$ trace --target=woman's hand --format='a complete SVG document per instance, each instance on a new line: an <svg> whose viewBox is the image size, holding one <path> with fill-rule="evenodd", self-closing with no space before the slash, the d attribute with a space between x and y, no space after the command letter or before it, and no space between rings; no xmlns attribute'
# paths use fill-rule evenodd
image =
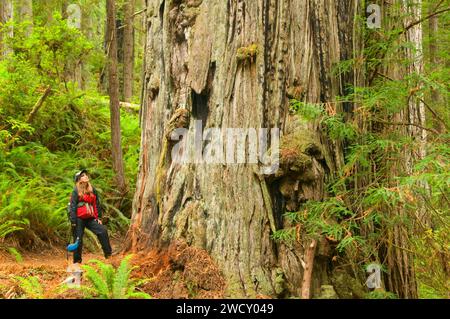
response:
<svg viewBox="0 0 450 319"><path fill-rule="evenodd" d="M102 225L102 221L99 219L97 219L97 222L101 225Z"/></svg>

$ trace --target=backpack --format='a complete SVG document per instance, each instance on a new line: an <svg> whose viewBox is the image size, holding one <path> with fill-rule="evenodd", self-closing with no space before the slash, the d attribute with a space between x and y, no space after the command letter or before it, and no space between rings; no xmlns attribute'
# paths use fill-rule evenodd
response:
<svg viewBox="0 0 450 319"><path fill-rule="evenodd" d="M71 206L71 198L72 194L71 196L70 194L69 199L66 210L67 210L67 217L70 222L70 215L72 207ZM85 216L85 218L91 218L95 216L90 215L88 216ZM84 206L84 204L79 203L78 207ZM80 218L84 219L83 217ZM95 195L96 197L98 196L96 195Z"/></svg>

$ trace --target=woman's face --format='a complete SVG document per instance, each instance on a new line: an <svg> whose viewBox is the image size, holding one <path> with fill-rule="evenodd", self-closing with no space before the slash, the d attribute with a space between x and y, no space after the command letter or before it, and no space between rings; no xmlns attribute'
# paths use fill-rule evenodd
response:
<svg viewBox="0 0 450 319"><path fill-rule="evenodd" d="M88 183L89 182L89 178L87 174L85 173L83 173L80 178L80 182L84 183Z"/></svg>

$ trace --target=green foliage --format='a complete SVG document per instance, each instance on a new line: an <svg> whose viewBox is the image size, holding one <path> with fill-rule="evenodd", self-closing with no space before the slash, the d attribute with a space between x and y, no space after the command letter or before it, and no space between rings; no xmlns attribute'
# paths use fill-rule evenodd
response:
<svg viewBox="0 0 450 319"><path fill-rule="evenodd" d="M21 254L17 251L18 250L12 247L11 247L9 248L8 249L9 253L14 257L17 263L21 263L23 262L23 258Z"/></svg>
<svg viewBox="0 0 450 319"><path fill-rule="evenodd" d="M60 295L66 292L68 288L63 285L59 285L53 288L48 291L41 283L37 276L30 276L26 277L16 276L13 278L18 282L19 286L22 291L20 298L23 299L47 299L53 295Z"/></svg>
<svg viewBox="0 0 450 319"><path fill-rule="evenodd" d="M448 274L450 256L449 255L448 244L450 241L450 234L448 230L448 226L441 226L434 230L429 229L413 240L413 246L418 256L416 259L416 271L418 275L418 285L420 298L439 298L446 299L450 290L450 282ZM441 219L435 221L436 224L445 223L448 218L448 211L447 215L441 216Z"/></svg>
<svg viewBox="0 0 450 319"><path fill-rule="evenodd" d="M376 290L371 292L366 295L366 299L398 299L398 297L396 294L382 290Z"/></svg>
<svg viewBox="0 0 450 319"><path fill-rule="evenodd" d="M272 239L278 242L283 242L289 244L295 242L296 238L296 232L295 228L291 228L287 229L284 229L278 230L271 235Z"/></svg>
<svg viewBox="0 0 450 319"><path fill-rule="evenodd" d="M33 299L44 299L44 290L38 278L34 276L27 277L23 278L25 277L16 276L15 278L19 283L20 288L23 290L25 299L26 298Z"/></svg>
<svg viewBox="0 0 450 319"><path fill-rule="evenodd" d="M309 237L323 236L336 244L336 252L356 267L365 260L380 260L379 249L381 244L390 245L388 234L392 227L400 225L413 235L411 239L419 269L423 269L418 274L422 296L444 296L449 286L445 276L448 265L444 262L448 257L445 248L448 242L448 236L443 237L448 231L450 175L450 150L448 146L449 134L443 134L429 139L425 157L415 163L411 174L393 175L392 169L404 160L405 150L419 148L418 141L405 137L403 132L399 130L373 132L356 129L353 123L345 123L345 119L338 115L331 116L326 113L326 105L305 103L292 101L292 109L304 120L318 122L325 128L324 132L329 139L344 141L346 145L345 164L327 186L330 197L320 202L310 201L304 204L301 211L288 213L285 216L295 225L299 224ZM341 101L361 103L360 111L375 122L380 120L380 114L394 114L403 108L412 85L418 85L410 78L405 78L402 83L380 82L374 87L354 90L352 94ZM432 238L420 235L414 228L418 221L417 212L425 207L436 229L436 235ZM295 233L290 228L276 232L272 238L290 243L295 239ZM354 188L359 179L366 179L370 177L373 182L362 189ZM375 293L369 298L391 298L385 295L379 296ZM398 215L398 211L408 212Z"/></svg>
<svg viewBox="0 0 450 319"><path fill-rule="evenodd" d="M432 283L432 287L428 285L424 282L430 279L427 278L426 279L422 279L420 283L418 288L419 292L419 297L422 299L448 299L448 290L444 290L445 286L441 289L438 287L442 286L443 281L436 283ZM446 285L447 288L449 286L447 285Z"/></svg>
<svg viewBox="0 0 450 319"><path fill-rule="evenodd" d="M321 116L325 115L325 110L324 112L325 106L322 104L315 104L307 103L295 100L291 100L291 111L295 112L300 116L307 121L311 121L319 119Z"/></svg>
<svg viewBox="0 0 450 319"><path fill-rule="evenodd" d="M340 199L336 198L331 198L324 201L310 201L305 204L302 211L298 212L293 212L286 215L292 222L301 224L306 230L308 235L312 237L323 236L338 242L337 249L341 252L347 249L353 250L358 248L358 246L365 244L365 240L360 236L356 235L358 227L355 221L356 216L354 212L350 211Z"/></svg>
<svg viewBox="0 0 450 319"><path fill-rule="evenodd" d="M188 281L186 284L186 287L188 291L188 294L189 298L194 299L197 297L199 288L198 285L198 283L192 281Z"/></svg>
<svg viewBox="0 0 450 319"><path fill-rule="evenodd" d="M76 29L69 27L66 20L62 19L59 13L55 13L52 19L44 26L39 24L34 26L32 36L27 36L25 32L25 28L19 24L15 26L15 32L14 36L10 41L10 45L13 49L17 57L34 65L38 66L38 71L41 75L45 75L48 80L60 81L67 85L70 69L80 61L85 59L92 47L91 43L85 39L81 32Z"/></svg>
<svg viewBox="0 0 450 319"><path fill-rule="evenodd" d="M12 219L14 220L3 221L1 225L0 226L0 238L4 238L8 235L15 232L19 231L23 229L23 227L17 226L21 224L26 224L26 222L24 221L18 220Z"/></svg>
<svg viewBox="0 0 450 319"><path fill-rule="evenodd" d="M56 156L38 144L28 144L15 148L6 154L5 168L0 175L4 182L0 184L0 190L2 194L0 210L0 220L19 223L20 229L16 227L16 234L22 243L32 246L46 242L50 243L65 235L64 231L69 227L64 209L67 198L64 194L70 187L70 176L64 176L67 166L58 167L53 166Z"/></svg>
<svg viewBox="0 0 450 319"><path fill-rule="evenodd" d="M120 210L109 203L115 196L114 181L109 161L109 154L108 147L105 141L103 146L98 146L99 142L92 140L92 144L84 139L75 150L60 152L51 152L48 148L36 143L29 143L15 148L8 152L0 151L0 155L4 160L0 165L1 169L0 190L1 194L0 201L0 237L4 237L13 232L22 232L24 243L29 241L50 242L67 237L68 227L66 207L73 185L73 173L81 167L88 167L91 174L94 179L94 184L101 193L104 207L106 211L105 217L109 217L110 225L114 230L125 229L128 225L129 221ZM128 141L128 147L125 151L126 166L129 180L133 180L137 176L135 164L138 156L136 149L137 138L129 136L127 131L123 138ZM137 127L137 119L133 121L128 121L127 125ZM129 134L136 134L136 130L131 130ZM109 135L109 128L104 127L107 131ZM89 139L89 134L84 135Z"/></svg>
<svg viewBox="0 0 450 319"><path fill-rule="evenodd" d="M132 255L129 255L122 260L118 268L114 269L113 265L106 264L98 260L92 260L88 262L96 266L96 267L89 265L81 266L85 272L84 275L89 281L92 287L84 287L83 290L86 296L91 298L94 297L102 299L150 299L149 295L143 292L137 291L137 286L141 285L144 281L138 281L131 278L132 269L129 264Z"/></svg>
<svg viewBox="0 0 450 319"><path fill-rule="evenodd" d="M109 109L109 100L89 88L96 89L97 81L88 84L88 90L82 92L72 80L75 69L81 61L91 67L91 58L98 62L97 68L104 65L102 48L75 29L68 27L66 21L56 13L51 20L41 19L38 13L31 36L25 36L26 25L15 23L15 37L8 40L15 52L0 62L0 238L15 237L24 248L34 248L68 240L69 230L66 208L73 186L73 174L81 168L88 168L95 187L99 190L105 210L104 216L111 232L122 231L128 227L130 210L134 184L137 174L140 139L140 131L137 116L129 114L122 114L122 120L125 172L130 185L130 195L123 201L121 207L116 208L118 195L114 182L111 160ZM52 91L30 122L29 114L48 86ZM59 6L54 3L47 6L37 3L38 7L51 13Z"/></svg>
<svg viewBox="0 0 450 319"><path fill-rule="evenodd" d="M331 139L338 140L345 140L343 139L351 140L355 139L357 135L357 131L354 125L345 122L341 114L328 115L326 111L326 104L315 104L307 103L295 100L291 100L291 110L299 115L303 120L308 121L318 121L324 128L327 134Z"/></svg>
<svg viewBox="0 0 450 319"><path fill-rule="evenodd" d="M344 147L344 163L340 170L333 172L326 186L328 198L320 202L312 201L303 204L299 212L290 212L285 215L294 226L277 232L272 238L290 243L296 239L295 227L300 227L307 236L315 238L323 236L337 249L333 252L354 269L355 273L360 272L367 261L384 260L383 267L387 267L385 249L392 246L390 234L395 227L401 227L408 235L408 246L414 258L419 289L419 296L423 298L448 297L449 286L448 275L448 264L450 176L450 157L449 136L450 119L448 108L449 93L448 42L449 31L443 28L450 16L448 12L440 15L440 31L436 35L440 65L425 63L425 72L408 74L394 78L385 75L393 65L406 68L414 61L405 57L404 50L416 48L404 40L402 20L405 13L398 8L391 7L391 16L397 18L389 22L389 26L381 30L371 30L364 28L364 48L359 58L343 61L335 66L333 76L343 76L352 72L357 66L369 83L365 87L346 86L347 95L338 97L327 103L310 103L303 101L291 101L291 110L303 120L319 124L324 137ZM426 103L426 121L423 125L427 135L426 145L409 132L420 127L409 124L407 116L401 121L399 114L408 114L407 108L410 102ZM367 298L394 298L390 293L374 291ZM432 91L440 96L439 100L430 99ZM417 157L412 166L407 154ZM420 159L419 150L423 148L425 156ZM356 22L364 24L365 18ZM428 1L424 1L425 6L431 5ZM425 43L432 39L425 37ZM425 44L425 54L428 48Z"/></svg>

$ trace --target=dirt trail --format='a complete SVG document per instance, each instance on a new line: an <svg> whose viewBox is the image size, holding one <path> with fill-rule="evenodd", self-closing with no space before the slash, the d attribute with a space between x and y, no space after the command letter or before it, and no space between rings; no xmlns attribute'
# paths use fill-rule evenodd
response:
<svg viewBox="0 0 450 319"><path fill-rule="evenodd" d="M67 269L73 258L72 252L67 255L64 246L43 250L39 252L33 251L21 251L22 260L19 263L14 256L5 251L0 251L0 299L5 298L9 299L25 297L32 298L42 297L45 298L83 298L81 292L74 290L67 291L63 293L61 288L61 284L68 276ZM25 296L16 277L26 278L33 277L37 277L44 292L38 296ZM116 255L112 258L106 261L100 249L87 246L83 252L83 262L85 263L94 259L113 264L116 260L120 260L122 256ZM111 237L111 245L114 252L118 251L120 244L117 239Z"/></svg>
<svg viewBox="0 0 450 319"><path fill-rule="evenodd" d="M132 273L133 278L150 280L139 289L146 292L154 298L223 298L225 282L218 268L206 252L197 248L189 247L184 243L176 242L165 250L159 251L153 250L136 252L130 263L135 267ZM62 291L61 284L68 276L66 270L73 257L69 253L69 260L66 259L66 252L62 249L54 249L41 252L28 252L22 254L23 260L18 263L13 256L5 252L0 251L0 298L19 298L23 297L34 298L38 297L63 299L76 298L84 298L79 290L70 290ZM36 277L44 291L36 296L24 295L16 276L25 278ZM117 267L124 256L119 254L106 261L102 254L99 250L94 253L83 253L83 263L96 259ZM113 251L117 251L118 245L112 241Z"/></svg>
<svg viewBox="0 0 450 319"><path fill-rule="evenodd" d="M0 298L18 298L24 293L20 288L19 283L14 277L19 276L25 278L33 276L37 277L44 291L42 297L47 298L81 298L80 293L72 291L62 295L58 288L62 282L68 277L66 270L68 266L72 261L72 254L69 254L69 260L67 260L65 250L61 249L53 249L38 253L36 252L27 252L22 254L23 261L19 262L11 255L4 252L0 252ZM101 252L94 253L83 253L83 260L87 261L95 259L106 261Z"/></svg>

